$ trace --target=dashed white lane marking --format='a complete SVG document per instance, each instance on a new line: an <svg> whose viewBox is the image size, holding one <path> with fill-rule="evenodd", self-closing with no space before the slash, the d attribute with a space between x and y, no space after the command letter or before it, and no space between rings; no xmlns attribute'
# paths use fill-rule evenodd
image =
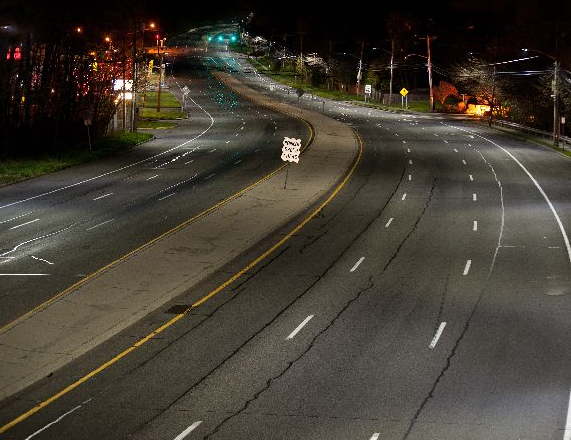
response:
<svg viewBox="0 0 571 440"><path fill-rule="evenodd" d="M195 429L202 423L202 421L198 421L196 422L195 422L179 434L174 440L182 440L186 437Z"/></svg>
<svg viewBox="0 0 571 440"><path fill-rule="evenodd" d="M218 150L215 148L211 150L210 149L209 153L212 153Z"/></svg>
<svg viewBox="0 0 571 440"><path fill-rule="evenodd" d="M411 152L410 149L407 149L407 153L410 153Z"/></svg>
<svg viewBox="0 0 571 440"><path fill-rule="evenodd" d="M370 439L371 440L378 440L378 439L380 435L380 433L374 433Z"/></svg>
<svg viewBox="0 0 571 440"><path fill-rule="evenodd" d="M259 149L254 150L254 153L256 153L260 151L262 149L257 148Z"/></svg>
<svg viewBox="0 0 571 440"><path fill-rule="evenodd" d="M404 143L402 144L406 144L406 141L405 140L401 141Z"/></svg>
<svg viewBox="0 0 571 440"><path fill-rule="evenodd" d="M60 416L55 420L49 423L26 438L25 440L29 440L31 439L42 432L47 429L51 426L58 423L64 418L70 414L74 412L93 399L93 397L83 402L69 411Z"/></svg>
<svg viewBox="0 0 571 440"><path fill-rule="evenodd" d="M407 194L405 193L404 193L401 199L403 202L406 198Z"/></svg>
<svg viewBox="0 0 571 440"><path fill-rule="evenodd" d="M226 140L226 144L230 143L229 139L227 142Z"/></svg>
<svg viewBox="0 0 571 440"><path fill-rule="evenodd" d="M469 177L470 181L471 181L475 180L473 179L473 175L470 174Z"/></svg>
<svg viewBox="0 0 571 440"><path fill-rule="evenodd" d="M439 327L430 344L429 347L431 349L435 348L436 345L446 325L446 322L442 322Z"/></svg>
<svg viewBox="0 0 571 440"><path fill-rule="evenodd" d="M386 222L385 228L388 228L392 222L393 220L393 218L390 218L387 223Z"/></svg>
<svg viewBox="0 0 571 440"><path fill-rule="evenodd" d="M463 158L462 162L465 166L466 164L466 162Z"/></svg>
<svg viewBox="0 0 571 440"><path fill-rule="evenodd" d="M469 272L471 265L471 260L467 260L463 273L464 276L466 276Z"/></svg>
<svg viewBox="0 0 571 440"><path fill-rule="evenodd" d="M475 220L473 223L473 231L477 231L478 229L478 222Z"/></svg>
<svg viewBox="0 0 571 440"><path fill-rule="evenodd" d="M113 221L113 219L111 219L96 225L92 227L86 229L86 231L87 231L91 230L108 223Z"/></svg>
<svg viewBox="0 0 571 440"><path fill-rule="evenodd" d="M455 147L454 150L457 154L458 152L458 151Z"/></svg>
<svg viewBox="0 0 571 440"><path fill-rule="evenodd" d="M207 180L216 175L215 173L212 174L204 178L204 180Z"/></svg>
<svg viewBox="0 0 571 440"><path fill-rule="evenodd" d="M189 164L195 161L194 160L193 158L192 160L191 160L187 162L185 162L185 165Z"/></svg>
<svg viewBox="0 0 571 440"><path fill-rule="evenodd" d="M160 201L170 197L176 194L177 193L171 193L163 197L158 199Z"/></svg>
<svg viewBox="0 0 571 440"><path fill-rule="evenodd" d="M411 176L409 173L408 178L408 180L411 181Z"/></svg>
<svg viewBox="0 0 571 440"><path fill-rule="evenodd" d="M412 165L413 163L412 158L410 161L409 159L409 164Z"/></svg>
<svg viewBox="0 0 571 440"><path fill-rule="evenodd" d="M93 199L93 201L94 201L107 197L111 195L113 195L113 193L109 193L104 195L103 195Z"/></svg>
<svg viewBox="0 0 571 440"><path fill-rule="evenodd" d="M0 224L6 223L17 219L28 215L33 213L35 211L31 211L31 212L26 213L3 221L0 221Z"/></svg>
<svg viewBox="0 0 571 440"><path fill-rule="evenodd" d="M475 193L473 193L473 201L477 201L477 194Z"/></svg>
<svg viewBox="0 0 571 440"><path fill-rule="evenodd" d="M153 176L152 176L146 179L147 181L150 180L151 180L159 176L158 174Z"/></svg>
<svg viewBox="0 0 571 440"><path fill-rule="evenodd" d="M32 255L31 258L36 260L44 262L50 265L52 265L55 263L49 262L49 261Z"/></svg>
<svg viewBox="0 0 571 440"><path fill-rule="evenodd" d="M398 133L396 133L394 134L398 137L399 136Z"/></svg>
<svg viewBox="0 0 571 440"><path fill-rule="evenodd" d="M302 328L315 316L313 315L309 315L302 323L298 325L294 331L290 333L286 339L286 340L293 339Z"/></svg>
<svg viewBox="0 0 571 440"><path fill-rule="evenodd" d="M444 143L448 144L449 142L446 140L444 140Z"/></svg>
<svg viewBox="0 0 571 440"><path fill-rule="evenodd" d="M239 160L233 163L235 165L240 164L238 163L242 162L242 159Z"/></svg>
<svg viewBox="0 0 571 440"><path fill-rule="evenodd" d="M366 257L361 257L350 270L350 272L354 272L359 266L365 258Z"/></svg>
<svg viewBox="0 0 571 440"><path fill-rule="evenodd" d="M37 221L39 221L39 219L34 219L36 220L29 221L19 225L14 226L8 229L10 229L10 230L19 228L26 225L33 223Z"/></svg>
<svg viewBox="0 0 571 440"><path fill-rule="evenodd" d="M571 440L571 393L570 393L567 416L566 420L564 438L563 440Z"/></svg>
<svg viewBox="0 0 571 440"><path fill-rule="evenodd" d="M438 137L438 134L434 133L433 132L434 136Z"/></svg>

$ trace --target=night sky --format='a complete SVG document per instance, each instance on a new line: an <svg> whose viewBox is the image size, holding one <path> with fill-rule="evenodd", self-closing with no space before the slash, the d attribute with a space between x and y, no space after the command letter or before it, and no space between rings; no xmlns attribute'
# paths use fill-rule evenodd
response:
<svg viewBox="0 0 571 440"><path fill-rule="evenodd" d="M568 52L571 45L571 1L555 0L488 0L396 1L362 0L358 2L346 2L340 6L328 1L296 2L283 2L252 0L234 1L227 0L191 1L163 3L147 0L106 0L88 3L59 0L48 2L41 0L18 1L14 0L1 0L0 17L12 17L28 23L49 21L56 27L66 22L80 21L103 27L126 21L135 16L158 19L167 34L174 35L195 26L220 20L239 20L254 12L254 19L248 29L252 32L282 43L285 33L289 47L299 51L300 33L304 33L304 51L327 52L330 40L337 51L358 51L359 42L365 40L368 51L373 47L388 47L387 21L394 13L411 26L406 32L413 51L422 41L414 41L414 37L429 34L439 36L434 43L435 54L443 58L455 58L470 51L483 52L496 45L507 54L514 47L525 45L552 52L554 51L556 29L559 25L559 50Z"/></svg>

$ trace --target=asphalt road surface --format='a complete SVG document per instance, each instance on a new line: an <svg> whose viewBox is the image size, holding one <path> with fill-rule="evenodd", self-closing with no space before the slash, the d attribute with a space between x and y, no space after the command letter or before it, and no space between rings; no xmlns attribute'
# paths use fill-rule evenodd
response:
<svg viewBox="0 0 571 440"><path fill-rule="evenodd" d="M39 178L0 188L0 304L0 328L91 273L252 183L281 165L280 154L283 136L309 139L306 123L253 104L226 89L204 68L202 59L197 59L192 63L180 63L175 67L171 88L180 97L179 87L188 86L192 92L186 104L190 119L179 121L179 127L168 130L155 130L157 139L135 148L126 154L95 163L76 167Z"/></svg>
<svg viewBox="0 0 571 440"><path fill-rule="evenodd" d="M507 439L570 440L569 401L571 381L570 282L570 251L567 235L571 221L568 190L571 162L556 153L469 122L430 115L397 114L327 102L322 110L352 125L363 140L363 157L347 185L318 216L263 263L157 338L8 431L3 437L11 439L290 439L503 440ZM191 303L251 261L303 219L306 213L185 295L19 395L3 403L0 418L6 422L63 389L69 382L85 375L167 319L170 305ZM256 75L236 72L249 82L263 88L265 82ZM274 98L287 99L287 90L278 90Z"/></svg>

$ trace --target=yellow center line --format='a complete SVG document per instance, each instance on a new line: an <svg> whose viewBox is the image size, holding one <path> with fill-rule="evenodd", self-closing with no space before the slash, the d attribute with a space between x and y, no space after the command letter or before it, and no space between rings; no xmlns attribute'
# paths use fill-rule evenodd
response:
<svg viewBox="0 0 571 440"><path fill-rule="evenodd" d="M0 434L4 433L14 426L25 420L64 395L70 392L112 365L138 348L160 333L172 326L192 310L200 306L239 278L245 273L263 260L281 246L321 212L341 190L352 176L361 160L363 149L363 144L359 135L353 130L354 135L358 141L359 147L358 154L351 168L344 178L326 200L305 219L271 247L223 283L199 300L194 303L186 310L182 313L177 315L156 329L151 333L97 368L71 384L56 394L41 402L26 412L11 421L0 428Z"/></svg>
<svg viewBox="0 0 571 440"><path fill-rule="evenodd" d="M190 224L208 215L217 209L242 195L275 175L285 168L286 164L283 164L273 171L247 187L226 198L198 214L178 225L122 256L103 267L98 269L79 281L57 294L10 322L0 328L0 334L4 333L17 325L32 315L42 310L59 299L67 295L98 276L151 246L157 242L167 237L184 228ZM309 138L302 152L306 151L314 140L314 128L308 121L293 115L288 115L296 118L304 122L307 126L309 130Z"/></svg>

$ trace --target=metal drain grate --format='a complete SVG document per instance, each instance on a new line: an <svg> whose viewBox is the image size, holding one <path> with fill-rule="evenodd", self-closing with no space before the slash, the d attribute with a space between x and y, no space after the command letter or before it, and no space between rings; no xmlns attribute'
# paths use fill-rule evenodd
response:
<svg viewBox="0 0 571 440"><path fill-rule="evenodd" d="M170 314L176 314L176 315L184 313L187 309L191 307L191 305L181 304L183 305L175 305L166 311L165 313Z"/></svg>

